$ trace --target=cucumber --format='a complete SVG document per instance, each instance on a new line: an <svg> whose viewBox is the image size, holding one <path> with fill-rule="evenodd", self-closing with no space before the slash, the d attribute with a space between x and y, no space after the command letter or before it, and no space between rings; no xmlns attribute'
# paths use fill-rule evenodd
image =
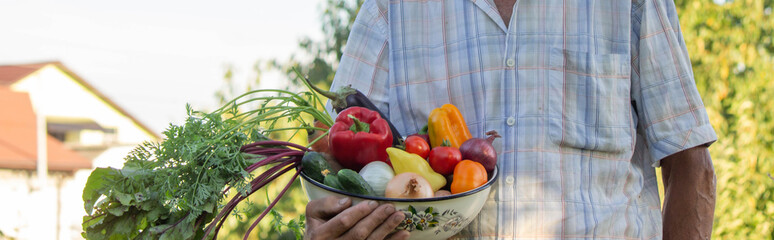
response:
<svg viewBox="0 0 774 240"><path fill-rule="evenodd" d="M372 188L358 173L350 169L343 169L338 172L337 177L344 191L357 194L375 196L374 190Z"/></svg>
<svg viewBox="0 0 774 240"><path fill-rule="evenodd" d="M331 167L324 157L318 152L310 151L311 152L306 152L302 158L301 165L302 163L302 171L308 176L314 180L318 182L323 183L326 175L332 173Z"/></svg>
<svg viewBox="0 0 774 240"><path fill-rule="evenodd" d="M335 173L331 173L333 174L327 174L324 178L324 185L326 185L333 188L341 190L344 190L341 185Z"/></svg>

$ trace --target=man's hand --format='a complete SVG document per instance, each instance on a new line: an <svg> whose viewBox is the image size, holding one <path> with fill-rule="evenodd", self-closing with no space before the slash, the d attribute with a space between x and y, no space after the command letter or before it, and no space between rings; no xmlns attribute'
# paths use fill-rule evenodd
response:
<svg viewBox="0 0 774 240"><path fill-rule="evenodd" d="M401 231L391 234L404 218L404 214L397 210L390 204L384 204L380 206L374 201L364 201L354 206L350 207L352 201L348 198L339 199L332 196L311 201L307 204L306 213L307 222L305 239L385 239L387 236L390 239L408 239L409 233L405 231Z"/></svg>
<svg viewBox="0 0 774 240"><path fill-rule="evenodd" d="M694 147L664 158L661 163L665 195L663 210L663 229L664 239L710 239L713 223L715 203L716 180L712 163L707 147Z"/></svg>

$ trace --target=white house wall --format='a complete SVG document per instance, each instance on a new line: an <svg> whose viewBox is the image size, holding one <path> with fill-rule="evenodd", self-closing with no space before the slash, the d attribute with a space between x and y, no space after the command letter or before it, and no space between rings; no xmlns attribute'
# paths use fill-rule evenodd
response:
<svg viewBox="0 0 774 240"><path fill-rule="evenodd" d="M0 169L0 179L3 179L3 184L0 184L0 195L7 196L0 207L0 229L6 236L19 239L81 239L81 222L85 212L81 198L81 194L90 170L82 170L75 173L75 178L73 175L61 173L49 174L45 186L40 185L33 171Z"/></svg>
<svg viewBox="0 0 774 240"><path fill-rule="evenodd" d="M81 197L82 191L91 169L78 170L73 174L49 174L44 187L36 181L35 171L0 169L0 196L14 196L5 200L0 208L0 229L6 236L18 239L81 239L81 223L85 214ZM120 168L127 153L138 144L156 138L152 134L145 131L131 119L112 107L84 86L80 84L54 65L49 65L10 86L13 90L29 93L33 107L37 114L41 114L48 119L62 118L91 119L104 128L116 128L117 143L93 159L93 167L113 167ZM101 133L85 131L78 134L82 143L99 145L102 137Z"/></svg>
<svg viewBox="0 0 774 240"><path fill-rule="evenodd" d="M65 73L53 65L48 65L11 86L14 90L28 92L36 112L43 113L48 119L57 117L91 119L104 127L115 128L119 143L124 144L134 144L153 139L153 135L149 134L127 117L103 101L88 89L71 78Z"/></svg>

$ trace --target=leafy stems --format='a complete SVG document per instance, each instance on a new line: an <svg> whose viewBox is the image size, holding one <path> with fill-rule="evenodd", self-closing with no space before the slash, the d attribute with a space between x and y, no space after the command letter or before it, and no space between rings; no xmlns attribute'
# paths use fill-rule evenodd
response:
<svg viewBox="0 0 774 240"><path fill-rule="evenodd" d="M82 226L84 230L83 238L92 239L135 238L148 239L189 239L203 235L205 239L215 230L215 236L229 213L251 194L289 171L296 169L307 147L326 136L322 134L305 146L285 141L269 140L269 137L289 136L288 141L303 130L325 130L310 123L310 117L328 126L333 125L333 120L323 106L323 102L317 94L311 91L313 86L306 85L311 90L295 93L287 90L271 89L253 90L240 95L210 113L193 110L190 105L186 106L188 117L182 125L171 124L163 133L165 139L160 142L146 142L131 151L121 169L101 168L94 170L87 181L83 196L86 213ZM223 207L218 206L224 199L229 189L238 189L238 193ZM260 221L286 191L288 185L256 221ZM265 166L272 166L253 177L253 173ZM202 224L207 224L206 230L201 229ZM298 177L297 172L289 184Z"/></svg>
<svg viewBox="0 0 774 240"><path fill-rule="evenodd" d="M250 233L260 221L276 204L279 200L281 198L277 197L272 201L270 205L266 207L264 211L262 212L258 218L250 227L244 237L243 240L247 240L250 234ZM292 184L292 180L289 184L287 184L279 194L279 196L281 196L285 194ZM294 180L297 178L300 173L299 171L296 171L292 178Z"/></svg>

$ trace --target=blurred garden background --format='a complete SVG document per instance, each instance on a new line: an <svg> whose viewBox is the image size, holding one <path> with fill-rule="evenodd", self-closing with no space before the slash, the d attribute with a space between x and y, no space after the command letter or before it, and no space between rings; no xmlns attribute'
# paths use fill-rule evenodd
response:
<svg viewBox="0 0 774 240"><path fill-rule="evenodd" d="M774 239L774 144L774 16L774 0L675 0L686 44L692 61L694 75L712 124L720 139L710 147L717 178L717 195L713 239ZM198 98L213 98L219 105L247 91L268 86L277 86L293 90L304 88L292 69L297 69L306 74L316 85L326 89L330 86L350 30L362 0L319 0L316 5L303 7L316 9L320 21L304 23L320 30L321 36L300 37L297 43L297 50L282 57L269 57L255 56L253 68L241 68L222 62L223 71L213 92ZM260 239L293 239L303 233L304 211L307 201L297 180L289 192L252 234ZM275 184L256 193L230 218L219 235L219 239L241 239L253 220L267 206L267 198L274 198L281 190L283 181L275 181ZM303 144L307 141L305 133L294 137L292 141ZM274 134L272 138L285 139L291 135ZM0 232L0 239L15 237L9 234ZM185 106L180 104L177 109L184 113ZM276 9L292 13L293 9ZM266 25L283 25L280 21ZM244 29L244 31L260 31L260 29Z"/></svg>

